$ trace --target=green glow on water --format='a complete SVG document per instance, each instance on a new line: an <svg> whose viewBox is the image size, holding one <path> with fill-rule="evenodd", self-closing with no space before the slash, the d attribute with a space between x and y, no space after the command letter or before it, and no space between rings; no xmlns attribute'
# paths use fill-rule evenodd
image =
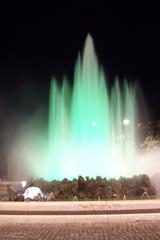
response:
<svg viewBox="0 0 160 240"><path fill-rule="evenodd" d="M40 176L48 180L55 179L62 179L66 177L70 179L78 176L78 175L94 177L98 176L109 177L117 177L123 175L128 175L134 171L134 160L136 152L135 135L136 110L135 95L135 87L130 84L126 81L121 86L117 78L111 89L107 86L108 80L105 76L103 69L99 66L94 49L92 38L88 34L84 48L83 57L79 56L75 67L74 84L71 90L65 78L61 87L57 86L56 79L52 79L51 84L50 99L49 122L49 149L47 158L45 164L45 170ZM123 123L124 118L129 119L129 124L125 125Z"/></svg>

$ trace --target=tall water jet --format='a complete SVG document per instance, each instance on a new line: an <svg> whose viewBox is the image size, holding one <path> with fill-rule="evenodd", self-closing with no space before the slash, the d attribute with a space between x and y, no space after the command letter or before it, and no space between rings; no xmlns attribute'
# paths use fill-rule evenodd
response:
<svg viewBox="0 0 160 240"><path fill-rule="evenodd" d="M136 148L135 129L136 117L135 86L133 86L126 81L121 86L117 78L112 88L107 86L108 83L102 68L99 66L94 49L92 38L89 34L86 40L82 59L79 55L75 68L73 90L70 89L66 79L64 79L61 87L57 86L56 79L52 79L50 97L49 126L49 140L48 155L45 162L45 170L42 176L46 179L63 179L64 177L71 178L77 177L80 175L94 177L98 176L109 177L116 177L129 175L134 173L134 159L136 156Z"/></svg>

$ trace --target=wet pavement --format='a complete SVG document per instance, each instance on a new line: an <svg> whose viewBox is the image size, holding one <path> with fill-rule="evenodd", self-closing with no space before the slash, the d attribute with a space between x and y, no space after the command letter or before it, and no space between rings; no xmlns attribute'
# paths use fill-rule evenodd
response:
<svg viewBox="0 0 160 240"><path fill-rule="evenodd" d="M35 216L29 215L21 216L11 215L0 215L0 239L5 240L13 239L18 240L58 240L96 240L140 240L144 239L149 240L160 240L160 214L158 213L156 214L140 214L102 215L76 215L44 216L40 215Z"/></svg>

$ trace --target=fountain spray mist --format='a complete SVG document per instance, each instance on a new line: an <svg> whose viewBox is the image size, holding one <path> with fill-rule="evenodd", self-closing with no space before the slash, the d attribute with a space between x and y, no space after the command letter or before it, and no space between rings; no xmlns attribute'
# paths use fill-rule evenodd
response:
<svg viewBox="0 0 160 240"><path fill-rule="evenodd" d="M137 168L136 139L136 124L137 120L136 93L137 87L126 80L122 83L117 78L112 86L108 81L101 66L98 63L97 57L95 52L92 38L89 34L86 39L83 54L78 56L75 68L73 83L71 88L65 76L60 87L55 78L51 80L49 110L49 125L43 123L44 115L46 116L46 112L40 107L31 118L26 120L17 126L17 131L12 146L7 150L8 154L8 175L10 179L23 179L29 177L41 177L47 180L70 178L68 179L77 178L79 175L93 177L100 176L109 178L110 177L118 178L120 176L129 176L140 173L140 169Z"/></svg>
<svg viewBox="0 0 160 240"><path fill-rule="evenodd" d="M95 52L92 38L89 34L86 39L83 55L82 57L79 55L75 68L73 89L70 89L67 80L64 79L61 87L57 86L56 79L52 79L50 95L49 124L49 146L48 155L45 162L45 170L41 176L47 179L63 179L64 177L71 178L78 177L78 175L94 177L98 176L109 177L113 177L126 176L134 174L136 154L136 139L135 135L136 119L136 106L135 97L136 87L125 81L121 85L117 78L111 89L106 85L108 83L102 68L99 66Z"/></svg>

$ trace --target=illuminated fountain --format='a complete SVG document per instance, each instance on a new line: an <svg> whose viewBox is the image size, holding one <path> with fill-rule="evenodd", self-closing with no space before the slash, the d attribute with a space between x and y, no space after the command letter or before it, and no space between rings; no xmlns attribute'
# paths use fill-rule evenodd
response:
<svg viewBox="0 0 160 240"><path fill-rule="evenodd" d="M139 168L137 172L136 139L135 135L136 123L136 119L135 86L125 80L121 85L117 78L114 84L109 85L102 68L99 66L94 49L92 38L88 34L85 44L83 55L78 57L75 68L73 85L71 88L66 78L64 78L61 86L58 85L56 79L52 79L51 84L49 114L49 125L46 132L46 127L43 123L44 115L41 109L29 121L28 119L19 126L14 142L8 152L8 175L10 179L24 179L30 176L37 177L41 177L47 180L69 178L69 179L76 178L80 175L84 176L94 177L98 176L107 177L131 176L139 173Z"/></svg>
<svg viewBox="0 0 160 240"><path fill-rule="evenodd" d="M52 79L51 85L50 98L49 123L49 146L48 155L44 163L44 169L43 174L39 173L41 177L49 180L54 179L62 179L66 177L70 179L80 175L92 177L100 176L105 177L113 177L126 176L134 174L135 166L136 149L135 128L136 118L135 87L125 81L121 86L117 78L112 87L108 88L106 79L102 68L98 64L91 36L89 34L86 40L82 59L79 55L75 68L73 88L71 88L65 78L60 88L57 84L56 79Z"/></svg>

